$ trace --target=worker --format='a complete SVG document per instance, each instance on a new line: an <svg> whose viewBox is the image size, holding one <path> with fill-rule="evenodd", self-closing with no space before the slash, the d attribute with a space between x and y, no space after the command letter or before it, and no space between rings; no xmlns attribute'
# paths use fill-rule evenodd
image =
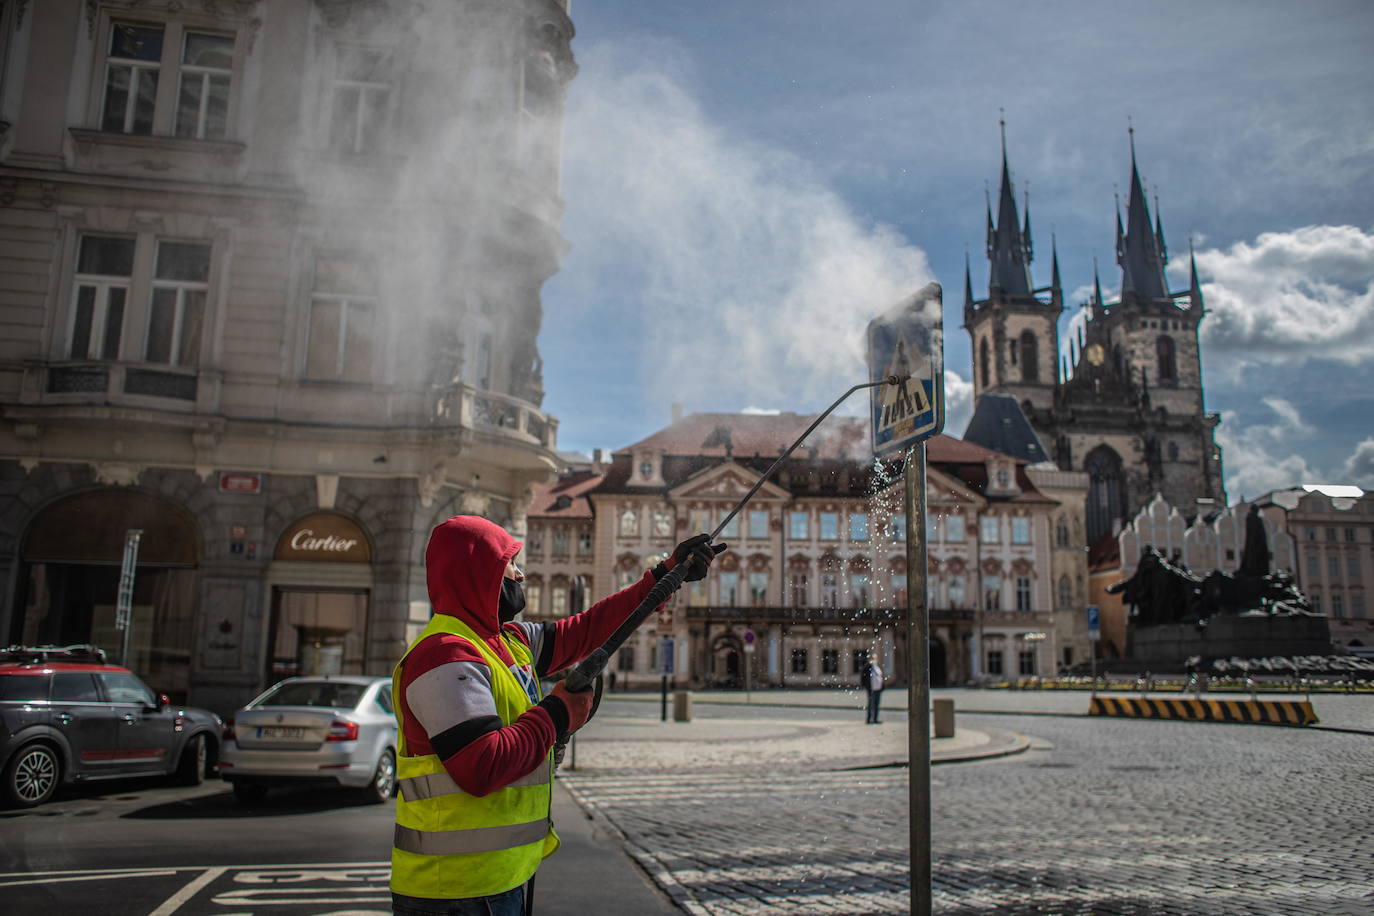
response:
<svg viewBox="0 0 1374 916"><path fill-rule="evenodd" d="M393 704L399 727L399 782L391 877L393 912L399 916L424 914L522 916L532 912L532 882L539 864L560 844L551 822L553 746L583 726L592 713L593 691L572 692L561 682L542 697L540 679L576 664L605 642L642 601L659 577L678 564L689 563L686 581L702 580L723 544L711 545L707 534L690 537L640 580L571 617L549 622L514 621L524 608L523 575L515 559L523 545L495 523L479 517L461 516L448 519L433 530L425 554L427 584L433 613L430 622L409 646L393 673Z"/></svg>

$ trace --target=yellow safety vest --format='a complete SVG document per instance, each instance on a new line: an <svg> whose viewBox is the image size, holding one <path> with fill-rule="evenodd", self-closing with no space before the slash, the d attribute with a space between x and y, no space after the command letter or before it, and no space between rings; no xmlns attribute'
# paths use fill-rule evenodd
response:
<svg viewBox="0 0 1374 916"><path fill-rule="evenodd" d="M431 635L445 633L465 638L480 653L490 668L496 709L504 726L512 723L532 705L529 695L494 651L462 620L437 613L406 651L393 673L393 704L399 724L398 792L390 887L396 893L420 898L458 899L499 894L525 883L535 872L541 861L560 845L551 820L553 761L551 752L545 763L510 785L482 797L474 797L458 787L436 755L408 756L400 692L401 664L418 643ZM520 667L532 665L532 655L523 642L502 632L501 638Z"/></svg>

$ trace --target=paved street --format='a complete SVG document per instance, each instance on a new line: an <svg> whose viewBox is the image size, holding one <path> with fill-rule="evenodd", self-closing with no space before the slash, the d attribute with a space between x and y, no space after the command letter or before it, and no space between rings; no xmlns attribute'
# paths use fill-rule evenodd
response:
<svg viewBox="0 0 1374 916"><path fill-rule="evenodd" d="M1034 737L1032 749L1023 755L933 769L935 909L942 913L1370 913L1374 907L1374 738L1361 735L1213 724L967 714L961 725L1007 729ZM640 864L692 914L870 914L907 912L907 772L901 768L826 774L773 772L755 766L732 773L577 774L567 777L576 794L622 828ZM813 710L813 724L836 714Z"/></svg>

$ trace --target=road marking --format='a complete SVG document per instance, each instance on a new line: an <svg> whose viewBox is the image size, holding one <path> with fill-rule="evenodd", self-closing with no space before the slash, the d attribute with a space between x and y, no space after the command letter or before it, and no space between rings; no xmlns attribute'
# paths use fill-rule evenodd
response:
<svg viewBox="0 0 1374 916"><path fill-rule="evenodd" d="M179 869L164 869L162 870L126 870L87 872L79 874L69 874L59 877L40 877L21 880L0 882L0 887L15 887L29 885L65 883L131 877L165 877L175 875ZM45 873L49 875L60 875L63 873Z"/></svg>
<svg viewBox="0 0 1374 916"><path fill-rule="evenodd" d="M183 904L214 880L228 870L223 867L207 869L153 911L149 916L167 916L175 911Z"/></svg>

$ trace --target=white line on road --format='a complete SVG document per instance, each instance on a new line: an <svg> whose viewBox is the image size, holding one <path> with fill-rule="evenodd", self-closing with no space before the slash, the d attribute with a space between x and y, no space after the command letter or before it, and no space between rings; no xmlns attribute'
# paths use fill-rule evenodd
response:
<svg viewBox="0 0 1374 916"><path fill-rule="evenodd" d="M107 871L65 875L61 877L41 877L22 880L0 882L0 887L15 887L28 885L64 883L81 881L104 880L115 878L138 877L162 877L175 875L178 869L165 869L161 870L120 870L116 872Z"/></svg>
<svg viewBox="0 0 1374 916"><path fill-rule="evenodd" d="M209 868L190 882L151 913L150 916L168 916L214 880L227 871L225 867Z"/></svg>

